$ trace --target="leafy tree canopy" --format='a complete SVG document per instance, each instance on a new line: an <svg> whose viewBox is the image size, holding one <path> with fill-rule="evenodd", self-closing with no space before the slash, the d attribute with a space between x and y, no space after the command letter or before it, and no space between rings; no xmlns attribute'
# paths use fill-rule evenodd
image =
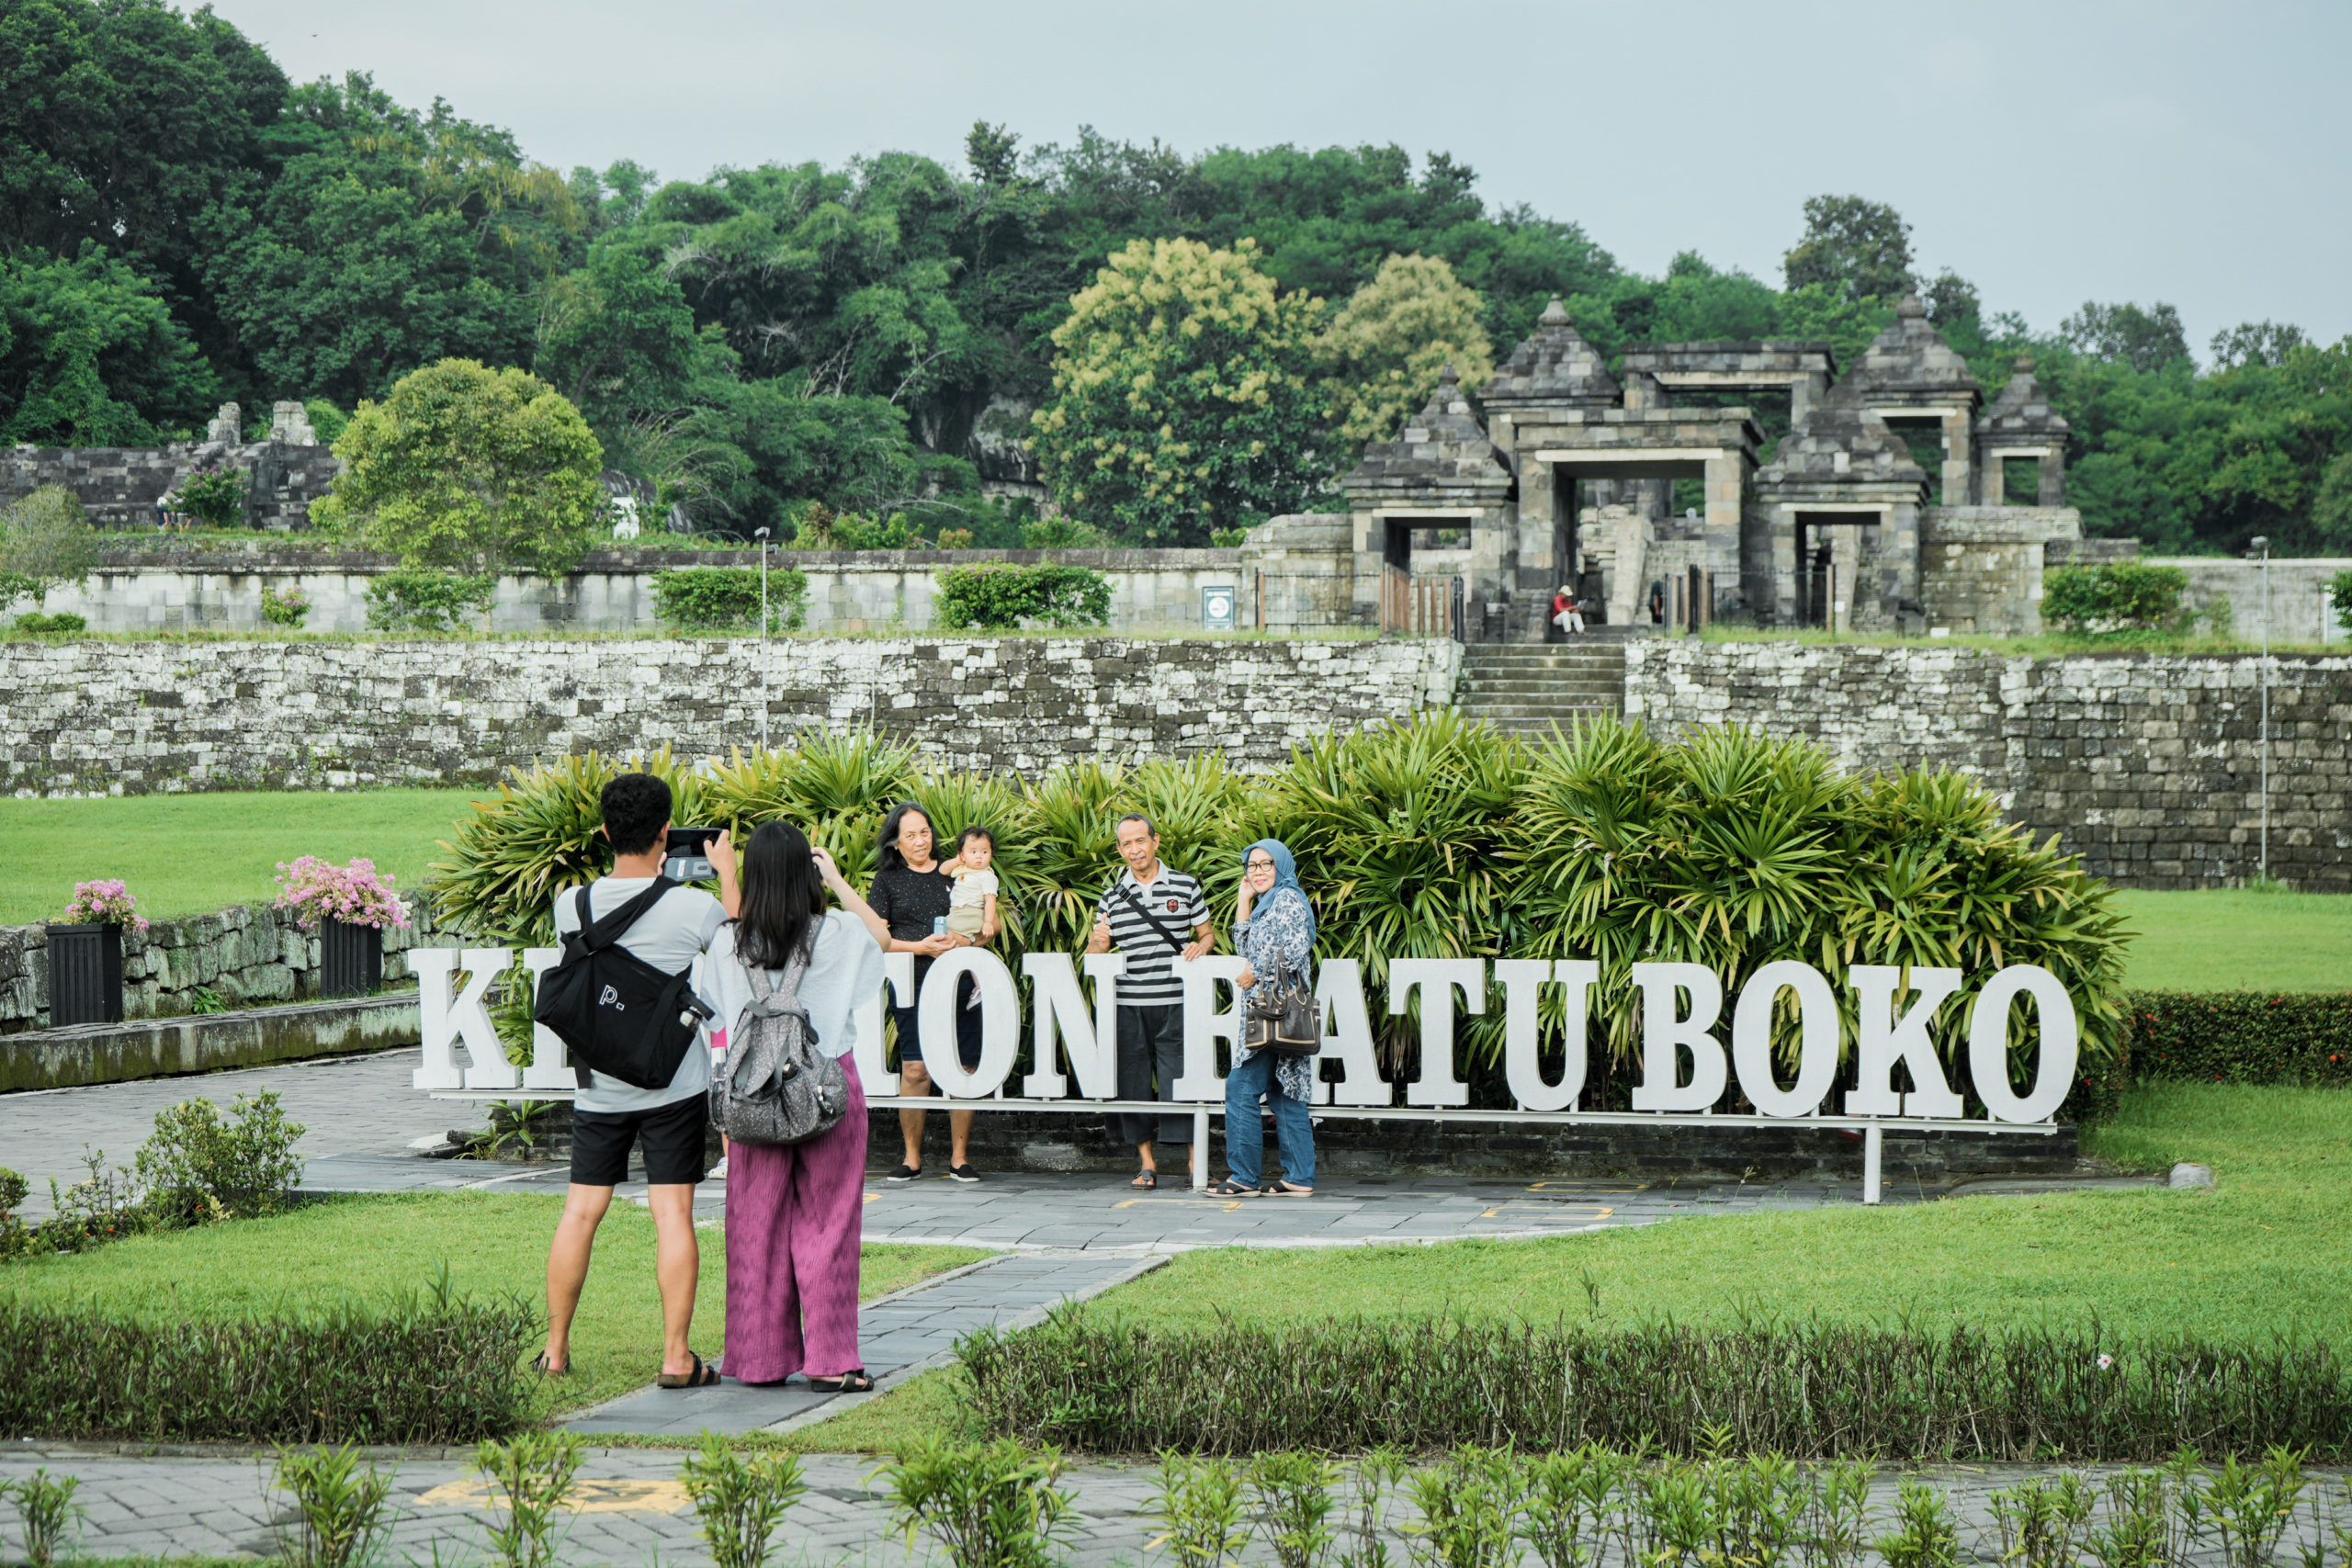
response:
<svg viewBox="0 0 2352 1568"><path fill-rule="evenodd" d="M72 259L52 259L32 250L0 257L0 442L56 446L131 446L153 443L164 427L201 420L217 398L218 383L184 325L174 319L155 283L92 241L84 241Z"/></svg>
<svg viewBox="0 0 2352 1568"><path fill-rule="evenodd" d="M1914 280L1909 226L1892 206L1849 195L1811 197L1804 203L1804 237L1783 256L1785 284L1792 292L1818 284L1845 300L1894 299L1913 290Z"/></svg>
<svg viewBox="0 0 2352 1568"><path fill-rule="evenodd" d="M1046 482L1067 511L1126 538L1156 545L1198 546L1244 515L1296 510L1329 478L1338 456L1326 431L1327 402L1311 371L1322 303L1300 291L1283 295L1258 266L1259 249L1247 238L1227 251L1181 239L1132 243L1073 300L1070 317L1053 335L1057 353L1052 397L1035 416L1035 445Z"/></svg>
<svg viewBox="0 0 2352 1568"><path fill-rule="evenodd" d="M84 581L99 564L97 543L80 500L62 487L50 486L38 490L0 512L0 585L9 600L28 595L45 603L46 592L52 588Z"/></svg>
<svg viewBox="0 0 2352 1568"><path fill-rule="evenodd" d="M1473 389L1492 376L1494 356L1477 295L1461 284L1443 258L1392 255L1337 313L1316 347L1338 433L1349 442L1391 438L1403 421L1424 406L1437 389L1442 370L1449 363Z"/></svg>
<svg viewBox="0 0 2352 1568"><path fill-rule="evenodd" d="M576 409L545 382L520 369L492 370L472 360L447 359L404 377L382 403L363 400L334 450L348 466L312 513L321 526L350 532L367 546L398 554L404 568L483 574L518 566L553 574L570 570L591 545L605 510L599 445Z"/></svg>

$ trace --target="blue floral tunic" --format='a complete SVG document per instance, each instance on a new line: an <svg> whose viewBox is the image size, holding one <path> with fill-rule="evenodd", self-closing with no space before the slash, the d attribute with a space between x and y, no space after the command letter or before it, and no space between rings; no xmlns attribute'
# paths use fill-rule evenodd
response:
<svg viewBox="0 0 2352 1568"><path fill-rule="evenodd" d="M1310 961L1313 932L1312 918L1304 896L1295 888L1278 886L1254 908L1251 919L1237 924L1235 932L1239 950L1261 985L1271 982L1278 966L1287 966L1313 983ZM1275 1077L1281 1092L1288 1098L1311 1103L1314 1093L1316 1057L1281 1056L1275 1061ZM1237 1060L1237 1066L1256 1053L1244 1050Z"/></svg>

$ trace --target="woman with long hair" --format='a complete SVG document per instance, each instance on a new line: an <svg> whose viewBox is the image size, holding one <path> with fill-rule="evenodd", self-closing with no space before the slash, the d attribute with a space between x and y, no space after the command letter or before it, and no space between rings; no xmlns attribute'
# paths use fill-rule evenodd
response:
<svg viewBox="0 0 2352 1568"><path fill-rule="evenodd" d="M833 1129L802 1144L776 1148L731 1141L726 1205L727 1314L724 1374L744 1383L775 1383L805 1370L812 1387L828 1392L865 1392L875 1385L862 1366L857 1342L858 1285L868 1111L854 1067L847 1070L847 1109ZM715 1010L711 1048L722 1054L755 995L748 970L763 969L773 989L796 960L807 964L797 992L816 1051L841 1059L855 1048L857 1010L881 988L887 926L842 876L832 858L789 824L772 821L755 829L745 851L740 915L722 929L706 962L706 992ZM827 911L827 888L844 908Z"/></svg>

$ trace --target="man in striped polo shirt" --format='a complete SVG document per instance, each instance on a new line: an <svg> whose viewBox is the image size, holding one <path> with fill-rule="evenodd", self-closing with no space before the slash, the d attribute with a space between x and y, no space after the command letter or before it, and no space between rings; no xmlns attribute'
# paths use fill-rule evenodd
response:
<svg viewBox="0 0 2352 1568"><path fill-rule="evenodd" d="M1117 823L1116 843L1126 868L1102 899L1086 951L1100 954L1115 945L1127 961L1117 983L1117 1098L1172 1101L1183 1055L1182 989L1172 961L1197 958L1211 951L1215 938L1198 881L1162 863L1159 857L1159 839L1149 818L1132 813ZM1138 1146L1141 1169L1130 1185L1143 1190L1157 1187L1153 1145L1156 1120L1159 1141L1185 1145L1195 1161L1206 1151L1193 1149L1191 1116L1113 1113L1105 1114L1112 1138Z"/></svg>

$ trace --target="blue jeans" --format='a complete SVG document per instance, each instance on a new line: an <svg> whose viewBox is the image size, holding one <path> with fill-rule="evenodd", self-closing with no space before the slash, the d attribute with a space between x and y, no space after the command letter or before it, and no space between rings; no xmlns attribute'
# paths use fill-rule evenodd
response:
<svg viewBox="0 0 2352 1568"><path fill-rule="evenodd" d="M1310 1105L1283 1094L1274 1076L1275 1055L1261 1049L1234 1068L1226 1080L1226 1134L1227 1165L1232 1181L1251 1188L1260 1185L1264 1138L1257 1102L1262 1094L1273 1110L1284 1179L1293 1186L1312 1187L1316 1174Z"/></svg>

